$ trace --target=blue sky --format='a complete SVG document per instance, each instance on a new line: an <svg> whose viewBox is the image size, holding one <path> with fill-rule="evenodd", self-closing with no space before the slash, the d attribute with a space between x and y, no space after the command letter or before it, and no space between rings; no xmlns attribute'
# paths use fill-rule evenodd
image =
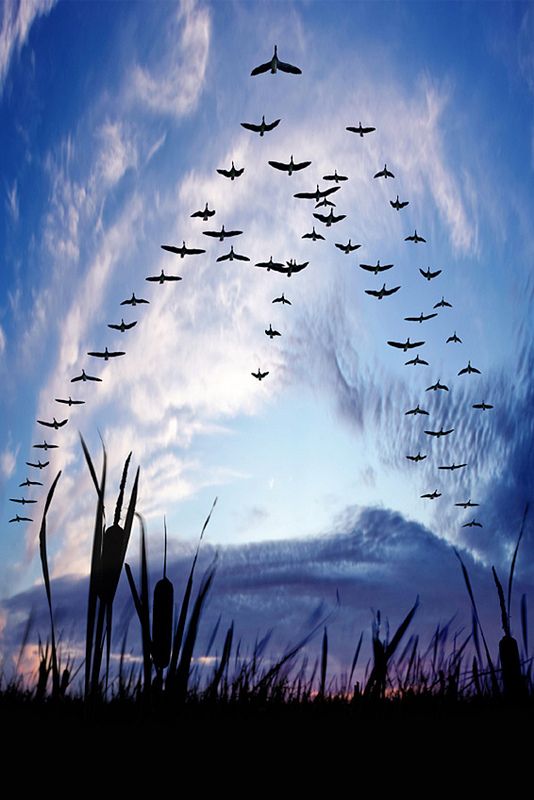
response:
<svg viewBox="0 0 534 800"><path fill-rule="evenodd" d="M53 576L75 582L88 571L94 497L77 438L80 430L97 459L100 432L110 455L110 487L116 486L128 450L142 470L139 510L146 518L155 554L161 549L162 518L166 514L175 558L194 541L214 497L220 498L209 531L210 544L243 555L272 541L276 559L349 531L358 539L375 513L396 538L399 529L410 531L409 546L382 557L374 604L389 598L392 612L411 599L412 579L390 586L427 545L453 557L451 543L482 570L493 563L505 569L526 499L532 498L532 304L534 124L534 12L530 3L302 2L60 3L36 1L4 4L0 35L1 189L4 201L0 306L0 481L2 622L9 628L9 609L39 578L36 544L38 524L9 524L22 483L44 432L35 420L65 417L53 398L78 394L88 402L70 413L66 428L43 436L61 445L37 477L45 483L32 514L38 522L47 484L63 470L50 518L50 552ZM201 231L222 226L244 230L234 248L256 260L309 260L309 268L289 279L239 262L215 262L230 247L204 238ZM292 198L296 191L311 190L334 167L350 179L333 198L346 219L328 229L312 218L313 203ZM427 600L428 616L447 614L447 571L427 558L424 585L442 582L444 592ZM301 66L303 75L250 75L251 68L269 59L276 41L281 58ZM385 344L409 336L427 342L421 352L430 367L405 367L406 357ZM424 423L403 413L418 403L430 412L431 425L455 427L451 437L429 442ZM267 160L287 161L292 153L312 166L291 178L270 168ZM208 250L205 255L179 260L159 247L183 242ZM405 322L403 317L428 312L443 296L454 305L423 325ZM105 347L127 350L125 358L103 365L85 354ZM471 518L453 504L473 497L483 529L460 527ZM283 121L262 139L239 124L262 119ZM403 286L397 294L380 302L363 293L384 283ZM150 300L150 306L125 312L118 304L134 291ZM163 270L183 276L179 284L158 286L143 279ZM357 268L378 261L396 265L382 280ZM134 331L116 335L105 326L122 318L140 320ZM98 386L69 383L83 367L104 379ZM352 591L350 605L361 613L372 604L364 588ZM246 172L232 183L215 172L233 161ZM360 120L377 130L362 140L344 129ZM254 608L267 608L259 558ZM217 214L206 224L189 216L208 201ZM351 239L363 247L345 256L333 244ZM439 378L451 389L445 397L424 390ZM327 241L313 243L300 237L314 225ZM411 205L397 214L388 203L398 194ZM436 468L455 461L469 466L450 475ZM416 246L403 240L416 228L428 241ZM429 266L443 273L429 284L418 273ZM311 596L324 590L307 574L302 578ZM457 376L470 359L483 375ZM290 308L271 305L282 290L293 301ZM271 323L283 335L272 343L262 331ZM386 162L395 180L372 179ZM404 457L419 450L430 456L414 465ZM259 367L270 372L260 384L249 374ZM470 405L485 400L496 407L479 413ZM443 497L427 502L420 495L438 488ZM370 570L365 559L356 562L359 578ZM463 344L445 344L455 329ZM461 593L451 590L451 615ZM526 586L533 576L521 565Z"/></svg>

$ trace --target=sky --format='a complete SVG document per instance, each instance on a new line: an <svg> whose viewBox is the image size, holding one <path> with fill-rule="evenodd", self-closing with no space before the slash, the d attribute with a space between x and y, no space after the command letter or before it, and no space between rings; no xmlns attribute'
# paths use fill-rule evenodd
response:
<svg viewBox="0 0 534 800"><path fill-rule="evenodd" d="M428 628L455 616L465 625L469 611L454 546L469 564L495 630L498 622L490 566L506 574L526 503L533 497L533 334L534 6L530 3L467 2L61 2L4 2L0 26L0 191L3 196L0 280L0 648L8 659L32 608L37 616L44 601L37 538L46 490L60 469L62 473L49 515L49 555L59 606L84 611L96 495L80 447L80 432L99 466L103 440L109 459L108 511L111 515L125 457L141 468L138 510L146 521L153 570L161 564L164 516L168 526L170 565L181 576L215 496L218 500L204 545L221 559L211 609L252 637L278 624L281 641L322 608L336 610L335 654L341 669L376 607L398 622L420 594L420 623ZM349 178L331 198L345 218L328 228L313 216L314 203L292 195L333 185L322 178L335 170ZM519 592L532 590L534 545L528 527L518 563ZM303 74L249 75L254 67L271 59L275 43L281 59L299 66ZM253 266L270 258L310 263L291 278ZM288 162L291 155L312 165L290 176L271 167L268 160ZM207 252L182 259L159 246L183 243ZM239 124L260 120L281 122L262 138ZM431 312L443 296L452 305L421 325L403 318ZM244 233L223 243L202 235L223 225ZM407 355L386 343L409 338L426 344ZM127 354L105 363L86 354L107 347ZM364 292L385 283L399 291L380 301ZM378 261L395 266L378 277L359 268ZM216 172L232 162L245 173L232 181ZM163 271L183 280L159 285L144 280ZM190 216L207 203L217 213L207 223ZM362 139L345 129L360 123L377 128ZM217 261L231 246L251 261ZM138 324L123 334L106 327L123 319ZM133 293L150 301L146 306L119 306ZM333 245L350 240L362 246L347 256ZM84 369L102 383L70 383ZM70 395L86 403L70 409L54 401ZM69 418L58 432L36 421ZM454 433L435 440L423 432L444 427ZM33 447L44 439L60 446L46 453ZM389 205L397 194L410 205L398 212ZM25 465L45 456L50 464L40 471ZM417 351L429 366L404 365ZM25 491L18 485L29 477L44 483ZM386 163L394 179L372 178ZM34 518L32 523L9 523L16 513ZM482 373L458 376L469 361ZM25 507L9 500L23 496L39 502ZM454 504L470 499L480 506L465 511ZM405 415L419 403L429 417ZM404 241L416 229L427 243ZM283 335L271 340L263 332L271 325ZM313 227L325 241L302 239ZM427 282L419 269L442 270ZM292 305L271 304L283 291ZM450 391L426 390L439 379ZM405 457L420 452L428 457L418 464ZM483 401L495 407L482 412L471 407ZM467 463L452 473L438 466ZM128 557L136 562L136 533ZM269 371L260 383L251 372ZM483 527L461 527L475 518ZM456 331L462 343L445 341Z"/></svg>

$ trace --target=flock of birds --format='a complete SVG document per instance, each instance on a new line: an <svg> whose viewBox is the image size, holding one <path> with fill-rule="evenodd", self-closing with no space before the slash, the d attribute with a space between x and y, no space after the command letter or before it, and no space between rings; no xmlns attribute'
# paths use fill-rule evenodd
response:
<svg viewBox="0 0 534 800"><path fill-rule="evenodd" d="M335 213L336 204L332 198L349 178L336 171L321 177L328 185L321 190L318 183L314 191L294 193L295 199L315 201L315 209L330 208L328 213L315 210L312 217L328 228L346 218L346 214ZM309 261L299 263L294 259L284 262L274 261L272 255L268 260L257 262L255 266L264 270L278 272L290 277L308 267ZM297 75L302 73L298 67L279 60L276 45L271 60L253 69L251 75L281 72ZM268 164L274 169L290 176L306 169L311 165L310 161L295 162L292 154L288 162L269 160ZM453 308L443 295L430 312L403 318L408 322L422 324L436 317L442 309ZM277 128L281 120L277 119L268 124L263 115L260 124L241 122L243 128L262 137ZM184 240L181 246L161 245L162 249L181 258L204 254L207 250L196 247L188 247ZM242 235L242 230L226 230L223 224L219 230L204 230L202 234L219 242ZM106 362L124 356L124 350L109 350L107 346L102 350L88 351L87 356ZM425 340L412 341L409 336L405 341L387 341L388 345L405 353L423 347ZM381 301L399 291L400 285L387 287L385 281L380 289L366 289L365 293ZM376 264L359 263L360 269L376 276L393 268L395 264L381 264L379 259ZM162 269L159 275L146 277L146 281L161 284L183 280L179 275L168 274ZM68 418L58 420L54 415L51 420L38 419L37 423L45 428L58 431L67 425ZM423 433L431 439L441 439L454 433L454 428L425 428ZM233 160L229 169L216 169L220 175L232 181L243 175L244 168L236 168ZM251 261L248 257L235 251L232 243L229 252L218 257L216 262L231 261ZM123 334L137 326L137 320L126 322L122 317L120 323L109 323L108 328ZM71 379L71 383L101 382L101 378L83 370ZM358 126L348 126L346 130L362 138L377 130L371 126L362 126L360 121ZM204 208L190 215L207 223L217 213L206 204ZM359 249L362 244L353 244L350 238L346 244L336 242L334 246L348 256ZM84 399L73 399L70 394L66 397L55 398L55 402L69 408L86 403ZM120 305L133 307L148 304L149 300L136 296L133 291L131 297L122 301ZM438 470L452 472L467 469L468 463L439 464ZM442 273L441 269L433 269L418 269L423 279L431 282ZM480 371L469 362L458 372L458 376L480 375ZM396 179L385 163L383 168L374 174L373 179ZM450 387L438 380L427 388L426 392L448 392ZM410 205L408 200L400 201L398 193L395 200L390 200L390 206L398 212ZM419 405L405 412L405 416L429 416L429 412ZM418 353L406 361L406 365L430 366ZM301 237L313 241L325 240L324 236L316 231L314 223L311 231ZM424 461L429 455L418 450L417 454L408 454L405 458L414 463ZM50 462L39 460L26 462L27 466L38 471L45 469ZM33 444L34 448L45 452L59 447L44 439L42 443ZM466 501L455 502L455 506L465 510L480 506L470 498ZM404 239L415 244L425 243L426 239L415 231ZM12 497L10 501L23 506L38 503L35 499ZM283 292L272 300L272 304L293 305ZM44 485L40 481L27 478L18 486L26 488ZM443 496L438 489L421 494L421 498L431 500ZM483 401L472 404L472 408L485 412L494 406ZM260 382L270 373L259 368L250 374ZM264 332L271 340L282 335L270 325ZM32 518L16 514L9 522L33 522ZM446 339L447 344L463 344L455 332ZM482 523L473 518L461 527L483 527Z"/></svg>

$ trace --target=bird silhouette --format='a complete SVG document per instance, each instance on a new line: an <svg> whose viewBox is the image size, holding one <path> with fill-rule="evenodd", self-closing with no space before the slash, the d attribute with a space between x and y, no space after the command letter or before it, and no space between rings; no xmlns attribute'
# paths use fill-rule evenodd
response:
<svg viewBox="0 0 534 800"><path fill-rule="evenodd" d="M398 211L405 207L409 204L409 201L400 201L399 199L399 195L397 195L395 201L389 201L391 206L396 210Z"/></svg>
<svg viewBox="0 0 534 800"><path fill-rule="evenodd" d="M324 236L320 234L317 234L315 230L315 229L314 225L311 233L307 233L302 236L303 239L311 239L312 241L321 240L325 240Z"/></svg>
<svg viewBox="0 0 534 800"><path fill-rule="evenodd" d="M56 449L60 446L54 444L50 444L45 440L44 439L43 443L35 444L32 445L32 447L38 449L42 449L46 451L50 449Z"/></svg>
<svg viewBox="0 0 534 800"><path fill-rule="evenodd" d="M426 243L426 239L418 235L416 230L415 230L413 235L412 235L405 237L405 241L411 241L415 243L417 243L421 242Z"/></svg>
<svg viewBox="0 0 534 800"><path fill-rule="evenodd" d="M454 342L461 343L462 343L462 341L457 335L455 330L454 333L451 337L450 335L446 341L446 343Z"/></svg>
<svg viewBox="0 0 534 800"><path fill-rule="evenodd" d="M429 281L435 278L441 274L442 270L431 271L428 267L426 271L424 271L420 268L419 267L419 271L422 276Z"/></svg>
<svg viewBox="0 0 534 800"><path fill-rule="evenodd" d="M308 167L313 162L309 161L306 161L295 163L293 159L293 155L292 154L288 163L271 160L268 161L269 165L278 170L287 172L290 177L294 172L299 171Z"/></svg>
<svg viewBox="0 0 534 800"><path fill-rule="evenodd" d="M427 387L426 391L430 391L431 390L436 391L438 390L449 391L448 387L445 385L440 383L439 377L435 384L431 385L432 386Z"/></svg>
<svg viewBox="0 0 534 800"><path fill-rule="evenodd" d="M387 169L387 165L385 163L384 168L384 169L376 173L373 177L376 178L384 177L384 179L387 179L388 177L393 178L395 177L393 173Z"/></svg>
<svg viewBox="0 0 534 800"><path fill-rule="evenodd" d="M381 265L379 259L376 265L360 264L359 263L359 267L364 270L374 273L376 276L380 272L388 270L393 268L394 264L389 264Z"/></svg>
<svg viewBox="0 0 534 800"><path fill-rule="evenodd" d="M49 465L49 461L44 462L43 464L39 459L37 463L31 462L25 462L26 465L41 470L45 468Z"/></svg>
<svg viewBox="0 0 534 800"><path fill-rule="evenodd" d="M216 261L219 262L227 260L233 261L234 260L246 261L250 261L249 257L239 254L235 253L232 245L230 250L228 253L217 258Z"/></svg>
<svg viewBox="0 0 534 800"><path fill-rule="evenodd" d="M141 304L149 304L149 301L145 299L141 298L137 298L134 293L132 293L132 297L121 302L120 305L130 305L135 306Z"/></svg>
<svg viewBox="0 0 534 800"><path fill-rule="evenodd" d="M259 74L265 73L270 71L273 74L279 71L291 74L300 74L303 72L298 67L282 61L278 58L277 51L277 45L274 45L274 53L271 60L254 68L251 72L251 76L255 76Z"/></svg>
<svg viewBox="0 0 534 800"><path fill-rule="evenodd" d="M337 170L335 170L333 174L323 176L323 180L332 181L338 183L341 181L347 181L349 177L341 175L338 175Z"/></svg>
<svg viewBox="0 0 534 800"><path fill-rule="evenodd" d="M466 367L462 369L458 372L458 376L465 374L481 374L480 370L474 367L472 367L470 361L468 361L468 365Z"/></svg>
<svg viewBox="0 0 534 800"><path fill-rule="evenodd" d="M479 409L484 411L487 410L492 409L494 406L490 404L486 404L485 402L480 402L482 403L476 403L471 406L475 409Z"/></svg>
<svg viewBox="0 0 534 800"><path fill-rule="evenodd" d="M271 325L270 323L269 329L265 330L265 334L268 335L271 340L276 336L281 336L281 335L277 330L273 330Z"/></svg>
<svg viewBox="0 0 534 800"><path fill-rule="evenodd" d="M474 503L469 499L468 501L455 503L455 506L464 508L465 509L473 507L478 507L479 505L478 503Z"/></svg>
<svg viewBox="0 0 534 800"><path fill-rule="evenodd" d="M226 231L223 224L220 231L203 231L203 235L210 236L208 237L217 238L221 242L223 242L225 238L233 237L239 235L240 235L244 232L240 230L234 230Z"/></svg>
<svg viewBox="0 0 534 800"><path fill-rule="evenodd" d="M407 455L406 458L414 462L418 462L423 460L427 458L427 455L421 455L420 450L415 456L411 455Z"/></svg>
<svg viewBox="0 0 534 800"><path fill-rule="evenodd" d="M425 410L420 408L418 404L414 409L411 409L405 412L405 415L429 415L429 412Z"/></svg>
<svg viewBox="0 0 534 800"><path fill-rule="evenodd" d="M295 259L290 259L292 260L286 261L287 267L285 267L280 271L285 273L289 278L294 273L300 272L308 266L309 262L304 262L300 264L297 264Z"/></svg>
<svg viewBox="0 0 534 800"><path fill-rule="evenodd" d="M54 417L52 422L48 422L43 420L37 420L38 423L46 427L49 427L57 430L67 424L68 420L69 419L65 419L59 422Z"/></svg>
<svg viewBox="0 0 534 800"><path fill-rule="evenodd" d="M82 400L73 400L69 395L68 399L55 398L56 402L68 405L70 407L76 405L85 404L86 401Z"/></svg>
<svg viewBox="0 0 534 800"><path fill-rule="evenodd" d="M329 228L332 224L340 221L346 217L346 215L334 215L332 209L329 215L325 215L315 212L313 214L314 217L325 224Z"/></svg>
<svg viewBox="0 0 534 800"><path fill-rule="evenodd" d="M10 501L24 505L27 504L33 504L37 503L37 500L33 499L19 498L9 498Z"/></svg>
<svg viewBox="0 0 534 800"><path fill-rule="evenodd" d="M464 468L468 465L466 464L468 463L456 464L454 462L450 465L446 465L437 467L440 470L447 470L452 472L458 469Z"/></svg>
<svg viewBox="0 0 534 800"><path fill-rule="evenodd" d="M331 187L324 190L319 190L319 185L317 184L315 192L300 192L293 195L295 198L304 199L312 199L318 202L322 199L327 197L333 193L338 191L340 188L339 186Z"/></svg>
<svg viewBox="0 0 534 800"><path fill-rule="evenodd" d="M105 351L88 351L87 355L98 358L102 358L106 363L110 358L114 358L119 357L125 355L125 351L109 351L106 345Z"/></svg>
<svg viewBox="0 0 534 800"><path fill-rule="evenodd" d="M353 126L347 126L346 129L348 131L357 134L363 139L364 135L375 131L377 129L374 127L363 127L360 120L357 127Z"/></svg>
<svg viewBox="0 0 534 800"><path fill-rule="evenodd" d="M275 120L271 123L266 123L263 115L262 120L260 124L246 123L247 122L241 123L241 126L248 130L259 133L260 137L263 137L265 132L271 131L276 127L277 127L281 120L279 119Z"/></svg>
<svg viewBox="0 0 534 800"><path fill-rule="evenodd" d="M137 324L137 320L130 323L125 323L121 317L121 324L110 324L106 325L111 329L120 331L122 333L133 328ZM79 401L82 402L84 401Z"/></svg>
<svg viewBox="0 0 534 800"><path fill-rule="evenodd" d="M71 382L76 382L81 381L85 382L88 381L92 381L101 382L102 380L101 378L93 376L87 375L83 369L81 375L75 377L71 379Z"/></svg>
<svg viewBox="0 0 534 800"><path fill-rule="evenodd" d="M443 296L442 296L441 300L433 306L434 309L441 308L446 308L444 307L452 308L452 304L447 301L446 302Z"/></svg>
<svg viewBox="0 0 534 800"><path fill-rule="evenodd" d="M181 247L169 245L161 245L161 248L167 251L179 255L182 259L187 255L197 255L202 254L206 252L206 250L198 248L187 248L184 240Z"/></svg>
<svg viewBox="0 0 534 800"><path fill-rule="evenodd" d="M20 516L18 514L14 516L16 517L10 519L8 523L17 522L22 522L24 521L33 522L33 519L31 518Z"/></svg>
<svg viewBox="0 0 534 800"><path fill-rule="evenodd" d="M25 487L29 487L34 485L43 486L43 483L38 481L33 481L28 478L25 478L27 479L20 484L19 483L19 488Z"/></svg>
<svg viewBox="0 0 534 800"><path fill-rule="evenodd" d="M204 210L200 210L195 212L191 214L191 218L200 218L205 222L216 213L215 210L209 210L207 201Z"/></svg>
<svg viewBox="0 0 534 800"><path fill-rule="evenodd" d="M391 346L396 348L401 349L406 352L410 349L424 345L426 343L423 341L415 342L411 342L409 336L405 342L387 341L387 344Z"/></svg>
<svg viewBox="0 0 534 800"><path fill-rule="evenodd" d="M167 275L165 274L163 268L159 276L150 276L145 278L146 281L152 282L156 282L162 284L165 282L173 282L182 280L181 276Z"/></svg>
<svg viewBox="0 0 534 800"><path fill-rule="evenodd" d="M390 289L386 288L385 282L380 290L365 290L365 293L375 297L380 300L384 298L383 297L392 295L399 290L402 286L397 286Z"/></svg>
<svg viewBox="0 0 534 800"><path fill-rule="evenodd" d="M349 254L360 248L362 246L359 244L353 245L350 238L347 244L335 243L335 247L339 249L346 254Z"/></svg>
<svg viewBox="0 0 534 800"><path fill-rule="evenodd" d="M328 198L324 198L322 201L318 202L315 204L315 208L328 207L334 208L336 207L336 203L327 199Z"/></svg>
<svg viewBox="0 0 534 800"><path fill-rule="evenodd" d="M279 303L292 305L291 301L287 300L282 292L282 295L279 297L273 299L272 303Z"/></svg>
<svg viewBox="0 0 534 800"><path fill-rule="evenodd" d="M425 434L437 437L438 438L448 435L454 431L454 429L443 430L442 426L439 431L424 430Z"/></svg>
<svg viewBox="0 0 534 800"><path fill-rule="evenodd" d="M269 271L273 270L274 271L281 272L285 270L284 264L280 262L274 262L271 255L269 262L258 262L254 265L257 267L263 268Z"/></svg>
<svg viewBox="0 0 534 800"><path fill-rule="evenodd" d="M484 526L481 524L474 519L469 522L462 525L462 527L478 527L482 528Z"/></svg>
<svg viewBox="0 0 534 800"><path fill-rule="evenodd" d="M422 311L421 314L417 317L407 317L403 319L406 321L421 323L437 316L437 313L433 313L425 315L424 315Z"/></svg>
<svg viewBox="0 0 534 800"><path fill-rule="evenodd" d="M268 371L264 372L261 372L259 368L258 369L256 373L251 373L251 375L258 379L260 381L266 377L269 373Z"/></svg>
<svg viewBox="0 0 534 800"><path fill-rule="evenodd" d="M435 492L430 493L426 493L420 496L422 498L432 499L436 499L441 496L442 496L440 492L439 493L437 489L433 491Z"/></svg>
<svg viewBox="0 0 534 800"><path fill-rule="evenodd" d="M241 176L244 172L244 168L238 169L235 166L233 160L231 163L231 167L229 170L223 169L216 169L217 172L225 177L229 178L233 181L237 177Z"/></svg>
<svg viewBox="0 0 534 800"><path fill-rule="evenodd" d="M429 365L429 362L426 361L422 359L421 359L418 354L414 359L409 360L404 364L407 365Z"/></svg>

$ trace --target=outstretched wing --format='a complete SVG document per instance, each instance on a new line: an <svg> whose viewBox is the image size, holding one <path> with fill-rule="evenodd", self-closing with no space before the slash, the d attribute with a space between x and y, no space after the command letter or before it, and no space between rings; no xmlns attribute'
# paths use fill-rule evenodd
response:
<svg viewBox="0 0 534 800"><path fill-rule="evenodd" d="M250 72L251 76L253 76L267 72L271 70L272 64L272 60L268 62L267 62L256 67Z"/></svg>
<svg viewBox="0 0 534 800"><path fill-rule="evenodd" d="M313 215L315 218L324 223L328 222L330 218L329 216L314 212Z"/></svg>
<svg viewBox="0 0 534 800"><path fill-rule="evenodd" d="M309 166L313 162L309 161L303 161L305 162L294 163L293 166L293 171L298 171L303 169Z"/></svg>
<svg viewBox="0 0 534 800"><path fill-rule="evenodd" d="M285 164L285 163L272 160L269 160L268 163L274 168L283 171L289 171L289 164Z"/></svg>
<svg viewBox="0 0 534 800"><path fill-rule="evenodd" d="M284 62L278 60L277 65L278 69L286 73L295 74L302 74L302 71L297 67L288 63Z"/></svg>
<svg viewBox="0 0 534 800"><path fill-rule="evenodd" d="M393 341L387 341L387 344L391 346L396 348L403 349L407 346L405 345L407 344Z"/></svg>
<svg viewBox="0 0 534 800"><path fill-rule="evenodd" d="M255 132L260 132L261 130L261 126L255 124L249 123L241 123L241 126L248 130Z"/></svg>

